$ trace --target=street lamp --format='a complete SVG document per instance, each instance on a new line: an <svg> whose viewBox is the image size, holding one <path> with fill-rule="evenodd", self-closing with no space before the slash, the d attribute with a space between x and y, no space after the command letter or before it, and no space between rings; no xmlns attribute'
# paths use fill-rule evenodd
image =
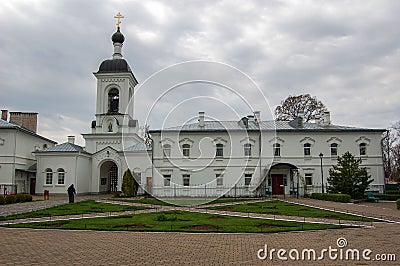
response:
<svg viewBox="0 0 400 266"><path fill-rule="evenodd" d="M322 193L324 193L324 186L323 171L323 167L322 162L323 158L323 154L322 151L319 155L320 159L321 175L322 183Z"/></svg>

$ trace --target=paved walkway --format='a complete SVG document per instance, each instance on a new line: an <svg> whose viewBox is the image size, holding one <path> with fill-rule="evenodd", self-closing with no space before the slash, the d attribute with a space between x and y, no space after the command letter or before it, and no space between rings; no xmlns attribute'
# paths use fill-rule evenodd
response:
<svg viewBox="0 0 400 266"><path fill-rule="evenodd" d="M262 261L257 258L257 252L267 244L269 249L297 249L301 251L305 249L313 249L319 252L324 248L338 248L336 240L340 237L344 237L347 241L347 246L342 248L344 252L348 249L357 249L362 251L367 248L372 250L370 257L374 258L377 253L396 254L398 262L400 258L399 248L400 244L400 225L396 223L374 223L374 228L342 229L318 231L294 232L271 234L213 234L161 233L122 232L77 231L49 230L15 229L0 228L0 238L3 243L0 256L0 265L10 265L49 264L53 265L68 264L103 265L235 265L251 265L282 264L275 252L272 261L268 259ZM351 204L345 205L308 199L296 199L297 203L327 208L350 209L355 212L367 212L371 215L385 215L398 218L400 211L396 210L386 203L366 204ZM399 265L395 262L361 261L329 260L327 253L323 261L286 261L285 264L302 265L308 264L321 265Z"/></svg>

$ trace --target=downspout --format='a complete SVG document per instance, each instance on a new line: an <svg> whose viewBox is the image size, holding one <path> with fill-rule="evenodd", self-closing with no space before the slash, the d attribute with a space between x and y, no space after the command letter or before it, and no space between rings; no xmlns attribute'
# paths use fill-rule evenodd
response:
<svg viewBox="0 0 400 266"><path fill-rule="evenodd" d="M15 129L14 138L14 150L13 163L12 180L12 184L14 187L15 183L15 179L16 163L16 158L17 142L17 135L18 131L19 130ZM18 191L14 191L15 194Z"/></svg>
<svg viewBox="0 0 400 266"><path fill-rule="evenodd" d="M77 181L77 168L78 158L79 152L78 155L75 156L75 161L76 159L75 166L75 184L76 190L78 186Z"/></svg>
<svg viewBox="0 0 400 266"><path fill-rule="evenodd" d="M262 141L261 133L261 129L259 129L259 173L260 179L264 178L262 176L262 149L261 145L262 145L261 141ZM264 190L264 186L263 185L262 191Z"/></svg>

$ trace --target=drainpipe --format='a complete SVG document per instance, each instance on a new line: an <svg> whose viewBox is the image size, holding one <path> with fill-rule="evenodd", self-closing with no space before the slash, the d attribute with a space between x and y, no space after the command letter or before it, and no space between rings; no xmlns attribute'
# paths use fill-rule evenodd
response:
<svg viewBox="0 0 400 266"><path fill-rule="evenodd" d="M12 184L14 187L15 183L15 179L16 175L15 177L16 165L16 158L17 142L17 135L18 131L19 130L15 129L14 138L14 150L13 163L12 180ZM14 191L15 194L18 191Z"/></svg>

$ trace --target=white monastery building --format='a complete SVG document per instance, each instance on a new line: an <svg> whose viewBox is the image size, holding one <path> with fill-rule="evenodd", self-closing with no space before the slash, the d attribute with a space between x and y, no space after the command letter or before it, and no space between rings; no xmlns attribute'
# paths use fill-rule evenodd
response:
<svg viewBox="0 0 400 266"><path fill-rule="evenodd" d="M6 110L0 121L0 183L3 188L7 185L16 186L18 192L42 194L45 189L56 194L65 194L69 184L74 184L79 194L106 193L121 190L122 178L125 171L130 169L140 187L138 194L146 192L159 197L259 196L269 194L301 195L308 193L326 191L329 169L337 163L337 157L348 151L362 159L362 166L366 167L374 180L369 190L384 192L384 176L381 145L381 137L384 130L341 126L332 124L329 111L315 123L305 123L301 115L293 121L262 121L262 112L257 111L237 121L209 121L204 112L199 112L198 121L168 129L150 130L146 141L139 136L139 122L134 119L133 108L135 87L138 82L121 52L124 41L118 22L118 29L112 36L114 51L112 58L102 62L94 74L97 80L97 95L95 119L91 124L91 132L83 134L86 147L76 146L74 136L68 136L68 142L57 145L54 141L36 134L36 121L33 129L14 119L16 115L11 113L9 122Z"/></svg>

